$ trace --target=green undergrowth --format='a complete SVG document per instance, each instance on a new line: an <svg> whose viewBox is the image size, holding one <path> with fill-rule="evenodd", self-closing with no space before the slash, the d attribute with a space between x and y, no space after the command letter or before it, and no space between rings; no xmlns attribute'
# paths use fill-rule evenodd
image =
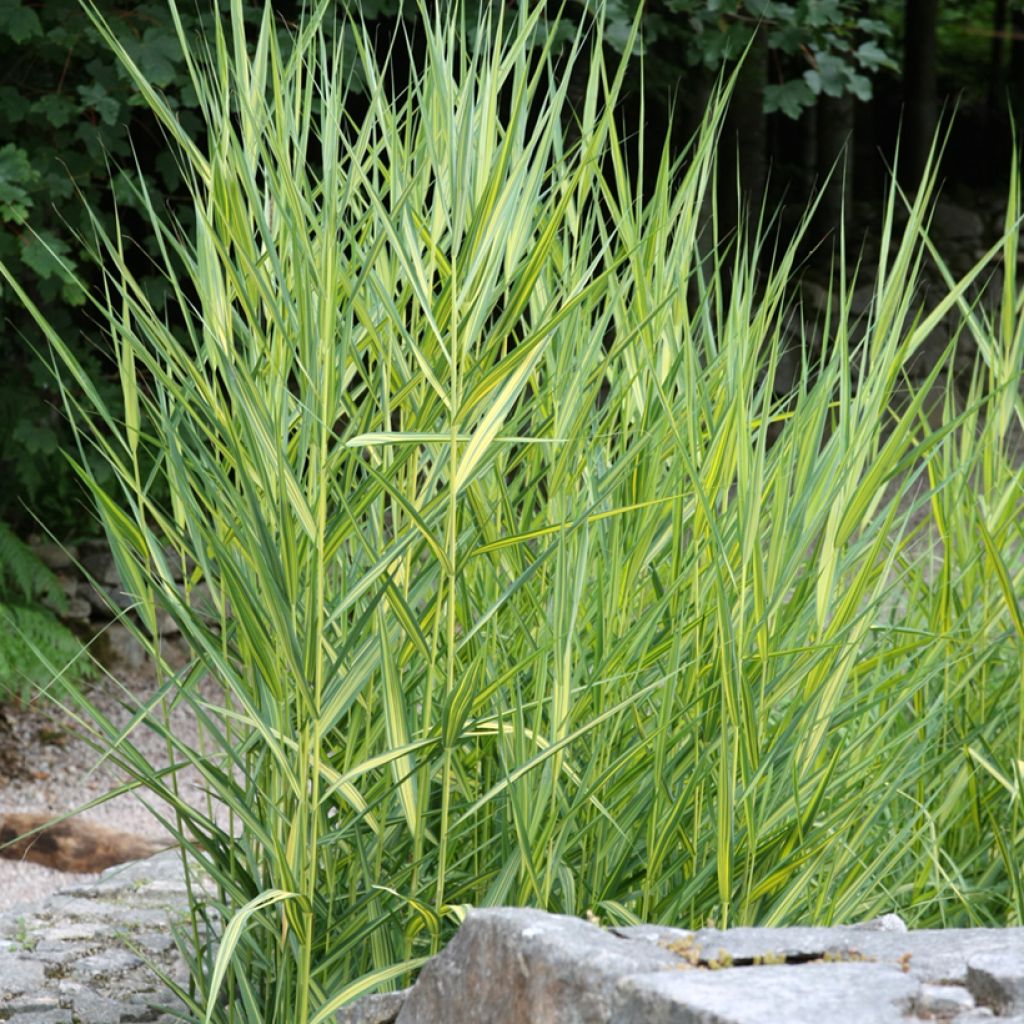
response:
<svg viewBox="0 0 1024 1024"><path fill-rule="evenodd" d="M79 683L92 675L92 667L79 640L57 617L67 608L67 599L56 576L8 526L0 521L0 704L8 700L27 700L41 688L47 688L56 676Z"/></svg>
<svg viewBox="0 0 1024 1024"><path fill-rule="evenodd" d="M357 25L331 50L309 19L283 59L268 14L258 35L245 37L240 14L188 61L209 134L193 140L111 34L108 39L164 125L191 188L197 231L187 235L142 187L174 309L168 318L137 285L130 239L95 224L94 244L107 287L91 297L117 351L125 416L116 420L55 331L48 334L71 402L84 466L103 456L118 486L92 488L122 576L145 624L140 633L160 660L157 610L172 616L193 653L185 670L162 664L162 688L134 722L164 735L171 761L200 769L209 799L199 806L75 689L65 699L138 786L176 808L168 824L216 883L218 896L193 901L189 1003L196 1020L321 1024L357 993L400 984L448 938L468 906L517 903L623 922L721 925L851 922L896 909L914 926L1023 923L1022 471L1012 457L1021 426L1022 294L1017 283L1019 184L1014 176L1004 240L933 307L921 309L915 291L929 243L935 165L912 200L890 191L873 302L854 337L853 274L837 268L822 348L803 347L793 393L776 397L771 383L787 342L799 239L781 245L765 222L734 239L718 237L711 184L725 89L687 152L638 168L613 112L623 72L582 36L562 48L535 34L537 10L462 38L455 20L433 19L406 89ZM981 353L968 397L932 424L924 412L946 363L919 385L907 385L907 366L942 317L954 315ZM170 707L185 702L203 724L196 750L166 725ZM973 303L972 287L1001 265L1004 291L994 314ZM354 60L369 88L369 106L350 119L345 85ZM565 94L573 62L585 62L586 100L570 114ZM561 127L577 119L569 149Z"/></svg>

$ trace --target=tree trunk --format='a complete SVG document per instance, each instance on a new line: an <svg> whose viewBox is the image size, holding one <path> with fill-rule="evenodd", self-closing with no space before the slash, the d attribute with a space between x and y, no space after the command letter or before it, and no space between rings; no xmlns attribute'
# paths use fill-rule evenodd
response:
<svg viewBox="0 0 1024 1024"><path fill-rule="evenodd" d="M1008 11L1008 0L996 0L993 12L990 57L989 87L987 97L987 104L989 119L993 124L1004 102L1006 86L1004 63L1006 22Z"/></svg>
<svg viewBox="0 0 1024 1024"><path fill-rule="evenodd" d="M763 104L768 72L768 51L766 34L759 28L737 77L722 138L722 149L720 158L719 193L724 229L728 231L740 224L742 215L748 225L757 218L765 195L767 136Z"/></svg>
<svg viewBox="0 0 1024 1024"><path fill-rule="evenodd" d="M906 0L904 28L904 81L905 123L903 151L900 155L900 163L904 170L904 180L909 188L915 189L920 181L935 134L937 124L936 33L938 14L938 0Z"/></svg>
<svg viewBox="0 0 1024 1024"><path fill-rule="evenodd" d="M818 213L818 221L823 233L833 232L833 240L837 241L840 227L848 221L852 205L853 189L853 158L854 98L850 93L838 98L823 96L818 99L817 124L817 141L818 179L823 190Z"/></svg>
<svg viewBox="0 0 1024 1024"><path fill-rule="evenodd" d="M1011 40L1008 83L1014 118L1018 129L1018 140L1021 136L1022 117L1024 117L1024 11L1015 8L1010 15Z"/></svg>

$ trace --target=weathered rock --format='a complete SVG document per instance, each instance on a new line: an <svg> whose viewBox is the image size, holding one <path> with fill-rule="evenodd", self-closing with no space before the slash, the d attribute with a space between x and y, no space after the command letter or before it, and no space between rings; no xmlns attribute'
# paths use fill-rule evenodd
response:
<svg viewBox="0 0 1024 1024"><path fill-rule="evenodd" d="M610 1021L620 980L634 975L672 970L681 963L677 955L647 942L626 941L579 919L526 910L504 908L470 912L451 943L423 969L398 1015L397 1024L439 1024L443 1021L464 1024L591 1024Z"/></svg>
<svg viewBox="0 0 1024 1024"><path fill-rule="evenodd" d="M969 990L961 986L929 984L922 984L915 1001L914 1008L919 1017L948 1017L975 1009L975 1001Z"/></svg>
<svg viewBox="0 0 1024 1024"><path fill-rule="evenodd" d="M936 204L932 224L932 231L937 237L951 241L955 241L965 245L978 242L985 236L985 223L980 213L944 199Z"/></svg>
<svg viewBox="0 0 1024 1024"><path fill-rule="evenodd" d="M86 598L76 596L69 599L64 610L60 613L60 617L63 621L70 622L86 623L92 619L92 605Z"/></svg>
<svg viewBox="0 0 1024 1024"><path fill-rule="evenodd" d="M121 580L114 558L108 549L91 547L81 558L82 567L89 576L98 583L108 586L120 586Z"/></svg>
<svg viewBox="0 0 1024 1024"><path fill-rule="evenodd" d="M50 541L42 541L32 544L33 553L48 567L54 571L72 569L79 554L77 547L73 544L64 546Z"/></svg>
<svg viewBox="0 0 1024 1024"><path fill-rule="evenodd" d="M96 635L91 647L92 652L99 662L108 668L130 670L141 668L147 657L146 650L126 626L120 623L112 623Z"/></svg>
<svg viewBox="0 0 1024 1024"><path fill-rule="evenodd" d="M891 914L859 926L773 929L751 928L686 930L649 925L600 930L582 921L524 911L473 911L448 947L424 968L395 1021L399 1024L612 1024L885 1024L921 1019L980 1021L992 1014L1019 1014L1024 994L1024 929L908 930L901 919Z"/></svg>

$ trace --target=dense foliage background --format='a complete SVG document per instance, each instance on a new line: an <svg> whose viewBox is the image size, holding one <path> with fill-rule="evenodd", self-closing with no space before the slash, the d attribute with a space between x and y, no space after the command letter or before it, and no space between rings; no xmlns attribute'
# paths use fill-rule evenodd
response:
<svg viewBox="0 0 1024 1024"><path fill-rule="evenodd" d="M639 117L640 72L648 85L643 115L656 122L675 108L680 148L700 115L715 77L750 48L724 144L731 148L738 137L741 171L748 194L761 196L773 165L772 187L789 202L799 204L853 135L846 196L877 198L886 154L891 154L902 103L906 102L905 163L916 166L931 139L940 100L963 90L956 130L969 144L970 161L959 160L956 139L950 148L951 170L974 185L1003 172L1009 135L1004 89L1020 92L1024 63L1014 31L1022 15L1008 11L1006 0L942 4L912 0L904 5L816 0L787 3L764 0L657 0L646 4L641 40L634 46L636 73L623 117ZM153 194L182 215L182 231L189 231L187 203L177 210L181 181L176 161L123 69L116 64L75 0L4 1L0 16L0 259L20 269L34 299L46 308L65 337L77 337L81 353L100 377L109 354L97 342L83 294L70 278L75 271L89 275L89 258L80 236L89 236L87 205L112 222L115 210L107 177L113 167L120 215L131 221L135 198L116 168L139 165ZM0 293L0 476L0 518L24 534L37 519L65 538L96 530L75 479L67 470L60 450L69 443L50 371L38 354L38 336L10 295ZM161 0L140 3L100 1L97 8L111 21L147 78L165 93L187 131L198 131L197 100L187 82L170 12ZM383 46L398 27L398 0L363 0L357 13L375 24ZM609 0L607 40L624 46L637 5L629 0ZM216 11L204 2L181 11L186 30L198 38L227 10L227 0L219 0ZM556 29L567 37L599 8L596 0L565 5ZM152 242L141 219L134 234L142 281L157 294L166 284L143 268ZM300 10L298 2L274 5L284 47ZM415 32L416 11L409 7L403 29ZM470 19L484 6L477 0L466 5ZM246 14L255 24L260 7L249 3ZM979 136L988 158L978 159ZM553 3L549 23L559 19Z"/></svg>
<svg viewBox="0 0 1024 1024"><path fill-rule="evenodd" d="M1024 94L1024 16L1004 0L910 0L899 6L877 0L649 0L619 114L627 130L642 117L654 144L670 129L680 152L703 114L715 79L746 55L723 138L720 213L726 228L739 217L733 184L737 174L748 202L786 203L795 215L840 159L846 160L820 205L818 229L807 234L807 251L817 248L858 201L878 202L902 117L904 178L912 185L935 132L942 103L959 96L946 170L971 188L998 185L1011 147L1007 99ZM76 281L98 282L91 256L89 209L109 228L119 216L135 246L129 255L142 285L159 304L167 280L147 269L156 247L125 174L141 173L151 194L174 215L184 236L192 230L190 204L182 201L181 170L154 117L76 0L0 2L0 255L103 387L115 377L102 334ZM0 521L22 538L42 527L64 541L96 534L99 531L78 479L62 454L73 444L41 338L14 297L0 288ZM166 96L186 132L203 132L197 98L188 81L170 10L162 0L97 3L146 78ZM603 8L607 17L605 45L623 50L629 38L638 0L587 0L551 5L539 27L568 40ZM340 4L327 35L348 32L343 20L347 8L369 24L383 50L400 32L415 39L421 30L417 8L395 0L364 0L353 7ZM198 42L208 37L213 18L225 18L230 0L182 5L182 27ZM280 43L286 52L302 6L299 2L274 3ZM2 582L14 574L0 551L0 607L13 607L15 592ZM576 64L569 99L580 103L586 79L585 64ZM467 0L462 13L471 24L488 4ZM246 20L256 25L262 5L244 4ZM116 409L117 388L105 395Z"/></svg>

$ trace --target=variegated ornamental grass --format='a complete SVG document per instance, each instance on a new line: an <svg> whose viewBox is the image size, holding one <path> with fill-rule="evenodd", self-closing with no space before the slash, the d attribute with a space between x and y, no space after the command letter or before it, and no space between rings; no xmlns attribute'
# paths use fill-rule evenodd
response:
<svg viewBox="0 0 1024 1024"><path fill-rule="evenodd" d="M710 185L722 95L687 154L638 169L613 111L624 72L582 37L560 51L536 33L536 11L466 36L456 20L427 19L425 50L404 90L358 25L329 53L310 18L283 53L269 12L257 38L244 38L240 12L189 64L208 135L191 139L112 34L109 42L164 125L190 181L199 228L187 238L153 196L138 194L158 233L170 297L166 310L137 288L130 237L95 234L106 290L93 298L118 356L126 416L115 420L40 312L62 376L86 395L72 405L82 447L113 467L117 488L92 487L113 549L158 658L157 610L171 614L194 655L136 720L164 734L174 762L197 764L207 781L211 813L197 812L79 692L66 697L140 788L178 807L170 826L218 888L193 906L193 1012L197 1020L320 1024L356 993L400 983L447 938L467 905L522 904L622 921L735 924L852 921L896 909L915 925L1021 923L1023 917L1022 482L1008 440L1021 427L1022 295L1015 278L1020 203L1014 178L1005 240L933 309L921 311L915 288L926 252L933 168L897 241L892 194L872 307L858 328L850 307L854 276L837 268L824 352L807 351L792 395L771 393L797 274L795 243L778 249L767 226L739 245L715 235ZM908 359L951 309L982 352L966 412L949 405L938 430L922 414L932 379L900 406ZM204 749L191 749L163 725L167 707L184 700L204 723ZM572 147L563 141L569 65L585 61L587 89ZM1001 308L994 317L972 303L970 287L1001 263L1005 273ZM205 610L177 589L166 548L213 597ZM356 67L370 86L358 118L346 84ZM210 676L222 697L204 701L196 683Z"/></svg>

